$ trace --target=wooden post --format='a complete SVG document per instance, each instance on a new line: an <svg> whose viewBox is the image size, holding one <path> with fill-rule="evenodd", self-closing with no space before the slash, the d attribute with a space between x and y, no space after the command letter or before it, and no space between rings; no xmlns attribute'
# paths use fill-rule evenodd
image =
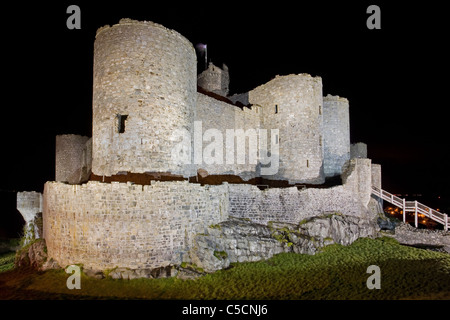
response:
<svg viewBox="0 0 450 320"><path fill-rule="evenodd" d="M403 222L406 223L406 202L404 197L403 200Z"/></svg>
<svg viewBox="0 0 450 320"><path fill-rule="evenodd" d="M418 215L417 204L417 200L415 200L415 227L418 228Z"/></svg>

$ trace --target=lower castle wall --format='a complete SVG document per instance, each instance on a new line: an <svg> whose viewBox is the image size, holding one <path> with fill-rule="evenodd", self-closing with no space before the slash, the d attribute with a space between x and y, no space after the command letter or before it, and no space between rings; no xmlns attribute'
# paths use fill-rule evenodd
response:
<svg viewBox="0 0 450 320"><path fill-rule="evenodd" d="M352 192L343 186L338 186L326 189L314 188L299 190L295 187L260 190L256 186L248 185L229 185L230 199L230 216L243 218L247 218L256 223L266 224L270 221L276 221L296 224L306 218L320 215L326 212L338 212L347 215L361 217L370 217L367 209L358 199L354 197Z"/></svg>
<svg viewBox="0 0 450 320"><path fill-rule="evenodd" d="M82 263L85 268L101 270L117 267L124 267L134 269L150 269L180 263L190 247L192 235L203 232L207 226L221 222L228 218L227 185L203 187L197 184L190 184L186 182L156 182L149 186L135 185L128 183L110 183L90 182L83 185L71 185L55 182L47 182L45 186L43 215L45 239L49 256L53 258L63 267L72 264Z"/></svg>
<svg viewBox="0 0 450 320"><path fill-rule="evenodd" d="M72 264L82 263L88 269L102 270L120 267L135 269L152 269L189 261L189 252L196 234L205 233L207 227L227 220L229 216L246 218L256 223L265 224L271 221L299 223L306 218L321 215L328 212L337 212L347 215L370 219L374 217L367 208L366 199L370 199L370 192L365 186L370 185L372 173L370 159L353 159L347 167L345 184L329 188L311 188L299 190L295 187L287 188L276 188L261 190L253 185L243 184L201 185L181 181L159 182L152 181L152 185L137 185L130 183L104 183L91 181L82 185L72 185L56 182L45 183L43 212L44 235L49 256L56 260L62 267Z"/></svg>

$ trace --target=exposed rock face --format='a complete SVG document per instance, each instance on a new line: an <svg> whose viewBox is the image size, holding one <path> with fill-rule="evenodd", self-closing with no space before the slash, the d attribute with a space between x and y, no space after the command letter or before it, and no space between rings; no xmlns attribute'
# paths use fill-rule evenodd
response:
<svg viewBox="0 0 450 320"><path fill-rule="evenodd" d="M129 280L139 278L161 278L172 277L177 275L177 269L171 265L166 267L151 269L137 269L121 268L117 268L108 273L108 276L114 279L122 279ZM85 272L88 276L92 276L98 278L102 278L105 274L100 271L95 272L91 270L87 270L83 272Z"/></svg>
<svg viewBox="0 0 450 320"><path fill-rule="evenodd" d="M311 218L300 224L299 231L304 234L319 239L332 239L333 243L338 243L344 245L348 245L352 243L360 237L373 237L377 236L377 226L374 221L351 216L345 216L338 214L329 214L331 215L320 216Z"/></svg>
<svg viewBox="0 0 450 320"><path fill-rule="evenodd" d="M191 252L192 263L208 272L213 272L227 267L233 262L246 262L267 259L278 253L289 252L313 254L326 245L336 243L344 245L348 245L360 237L376 237L378 229L375 222L364 219L336 214L330 214L306 219L298 225L286 223L272 222L268 226L252 223L247 220L230 217L230 219L217 225L210 226L205 234L199 234L194 238L195 245Z"/></svg>
<svg viewBox="0 0 450 320"><path fill-rule="evenodd" d="M445 252L450 253L450 233L442 230L437 230L417 229L412 226L404 223L400 223L395 227L395 231L393 235L388 235L394 238L402 244L405 244L420 247L434 246L441 247Z"/></svg>
<svg viewBox="0 0 450 320"><path fill-rule="evenodd" d="M16 256L15 261L15 267L30 267L37 270L43 271L45 270L59 268L59 265L52 259L48 259L45 241L46 240L40 239L31 244L19 250Z"/></svg>

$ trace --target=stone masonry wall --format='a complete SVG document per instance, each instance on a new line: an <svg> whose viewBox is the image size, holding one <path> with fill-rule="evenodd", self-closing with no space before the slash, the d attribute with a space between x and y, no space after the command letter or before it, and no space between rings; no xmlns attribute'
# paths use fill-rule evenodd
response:
<svg viewBox="0 0 450 320"><path fill-rule="evenodd" d="M62 266L81 263L88 269L103 270L117 267L135 269L152 269L181 263L190 259L189 254L195 235L204 233L207 227L225 221L231 216L248 219L255 223L264 224L274 221L298 224L305 218L338 212L345 215L368 219L372 219L373 215L367 208L371 193L366 188L371 181L370 159L353 159L346 168L344 184L331 188L310 188L299 190L295 187L260 190L255 185L239 184L225 184L214 186L203 186L185 181L179 182L154 182L150 185L137 185L130 183L104 183L92 181L82 185L72 185L56 182L46 182L44 191L43 218L44 235L47 245L49 257L54 259Z"/></svg>
<svg viewBox="0 0 450 320"><path fill-rule="evenodd" d="M89 178L91 172L92 162L92 142L90 138L83 136L71 134L66 135L60 135L56 136L56 145L55 152L56 150L55 167L55 181L63 182L67 182L71 184L76 184L86 182Z"/></svg>
<svg viewBox="0 0 450 320"><path fill-rule="evenodd" d="M245 160L243 164L239 164L237 160L237 151L238 141L234 138L234 158L231 164L227 164L226 159L227 150L230 150L232 146L227 142L226 134L226 130L230 129L234 130L241 129L245 132L249 129L254 129L257 135L260 127L260 117L261 113L260 108L255 106L251 109L247 108L242 109L233 105L218 100L200 93L198 93L196 113L197 126L201 121L202 131L202 136L209 129L216 129L223 135L221 140L223 148L220 148L221 156L216 158L222 163L215 163L210 164L203 162L196 167L206 170L210 174L223 175L225 174L238 175L245 180L251 179L258 175L257 169L258 163L250 163L249 156L249 139L246 137L245 152ZM202 150L205 151L203 155L212 155L208 146L213 146L216 141L214 140L203 142Z"/></svg>
<svg viewBox="0 0 450 320"><path fill-rule="evenodd" d="M349 103L347 99L336 96L327 95L327 96L323 98L323 123L324 157L324 173L326 177L339 176L342 172L342 167L346 161L350 159L350 131L349 108Z"/></svg>
<svg viewBox="0 0 450 320"><path fill-rule="evenodd" d="M307 74L279 76L265 84L260 86L249 92L249 103L262 107L262 127L266 129L279 129L279 169L277 174L265 178L277 180L288 180L292 183L312 183L319 184L324 181L323 166L323 141L322 130L323 120L320 110L323 104L322 89L322 81L320 77L313 77Z"/></svg>
<svg viewBox="0 0 450 320"><path fill-rule="evenodd" d="M186 182L156 182L148 186L119 183L110 183L90 182L83 185L70 185L48 181L45 185L43 214L44 228L44 236L48 250L48 255L54 259L63 267L70 264L83 263L85 268L99 270L121 267L135 269L150 269L180 263L190 247L192 235L204 232L204 227L227 220L228 216L227 185L202 187L197 184L190 184Z"/></svg>
<svg viewBox="0 0 450 320"><path fill-rule="evenodd" d="M40 224L36 221L40 220L43 209L43 198L41 193L33 191L29 192L18 192L16 196L16 207L23 217L25 221L25 225L23 229L24 233L22 237L24 246L30 242L38 238L42 237L42 230Z"/></svg>
<svg viewBox="0 0 450 320"><path fill-rule="evenodd" d="M97 32L94 48L93 113L93 159L92 170L94 174L110 176L122 172L142 173L147 172L171 172L185 177L195 175L193 168L174 161L171 154L177 142L171 135L178 129L185 129L191 132L197 95L197 85L196 56L194 48L188 40L178 33L153 22L141 22L123 18L118 24L101 28Z"/></svg>
<svg viewBox="0 0 450 320"><path fill-rule="evenodd" d="M368 155L367 150L367 144L360 142L356 143L351 144L350 149L350 157L351 159L356 158L367 158Z"/></svg>
<svg viewBox="0 0 450 320"><path fill-rule="evenodd" d="M363 205L367 207L372 193L372 168L371 159L355 158L346 162L343 168L343 172L341 176L344 186L353 194L360 199Z"/></svg>
<svg viewBox="0 0 450 320"><path fill-rule="evenodd" d="M372 172L371 179L371 185L379 188L382 189L382 171L381 165L377 164L372 164L371 167L371 174ZM373 195L372 194L368 207L375 213L380 213L384 214L383 205L383 200Z"/></svg>
<svg viewBox="0 0 450 320"><path fill-rule="evenodd" d="M352 192L343 186L338 186L326 189L314 188L299 190L295 187L289 188L279 188L260 190L256 186L248 185L234 185L230 184L230 216L242 218L247 218L256 223L265 224L271 221L275 221L298 224L303 219L327 213L334 213L338 212L345 215L354 216L362 218L368 218L369 214L365 206L361 202Z"/></svg>
<svg viewBox="0 0 450 320"><path fill-rule="evenodd" d="M23 217L26 223L31 222L35 217L37 213L41 213L43 209L42 207L43 203L42 198L42 194L38 192L33 191L29 192L18 192L16 198L16 207Z"/></svg>
<svg viewBox="0 0 450 320"><path fill-rule="evenodd" d="M320 215L330 212L338 212L342 214L371 220L375 218L374 214L368 208L371 195L372 175L377 176L380 170L376 164L372 170L371 159L352 159L345 164L343 175L343 184L330 188L308 188L299 190L295 187L287 188L276 188L263 190L251 185L229 185L230 209L230 215L242 218L247 218L256 223L266 224L270 221L276 221L296 224L306 218Z"/></svg>
<svg viewBox="0 0 450 320"><path fill-rule="evenodd" d="M228 67L224 64L222 69L216 66L210 62L207 69L202 72L198 77L198 86L199 86L206 90L220 95L226 97L229 92L229 76Z"/></svg>

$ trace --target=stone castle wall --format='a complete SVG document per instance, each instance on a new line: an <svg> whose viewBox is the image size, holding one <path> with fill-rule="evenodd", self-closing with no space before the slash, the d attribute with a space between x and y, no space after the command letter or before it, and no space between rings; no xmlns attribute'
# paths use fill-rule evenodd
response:
<svg viewBox="0 0 450 320"><path fill-rule="evenodd" d="M356 158L366 158L368 157L367 144L360 142L356 143L351 144L350 149L350 157L351 159Z"/></svg>
<svg viewBox="0 0 450 320"><path fill-rule="evenodd" d="M228 218L228 198L226 185L201 187L197 184L190 184L186 182L157 182L148 186L119 183L110 183L90 182L83 185L70 185L54 182L46 182L44 196L44 235L49 256L56 260L62 267L72 264L83 263L85 268L100 270L122 267L134 269L151 269L178 263L179 264L189 249L193 235L203 232L207 226L224 221Z"/></svg>
<svg viewBox="0 0 450 320"><path fill-rule="evenodd" d="M186 176L196 175L194 169L173 161L172 154L176 141L170 137L178 129L185 129L191 132L197 95L197 87L196 56L194 48L188 40L178 33L155 23L122 19L119 24L109 27L104 27L98 30L94 46L93 116L93 157L92 170L94 174L108 176L122 172L142 173L147 172L169 172Z"/></svg>
<svg viewBox="0 0 450 320"><path fill-rule="evenodd" d="M25 225L23 229L24 232L22 236L24 246L36 239L42 237L42 230L41 225L38 221L43 217L39 214L43 212L43 195L38 192L33 191L29 192L18 192L16 196L16 207L25 220Z"/></svg>
<svg viewBox="0 0 450 320"><path fill-rule="evenodd" d="M343 172L341 176L343 185L354 195L359 198L363 205L367 207L372 193L372 176L373 176L371 159L363 158L354 158L348 161L347 161L343 168Z"/></svg>
<svg viewBox="0 0 450 320"><path fill-rule="evenodd" d="M249 102L254 105L262 106L262 127L266 129L279 129L279 173L265 178L277 180L288 180L292 183L320 183L324 182L323 167L323 142L322 129L323 121L320 109L322 105L322 81L320 77L313 77L307 74L299 74L299 75L279 76L265 84L249 92Z"/></svg>
<svg viewBox="0 0 450 320"><path fill-rule="evenodd" d="M347 185L337 186L330 188L310 188L299 190L295 187L287 188L279 188L260 190L256 186L248 185L233 185L229 184L230 200L230 216L249 219L253 222L263 224L267 224L271 221L291 223L296 224L300 223L303 219L321 215L325 213L336 213L363 218L371 219L372 215L368 209L353 191L353 185ZM367 198L367 193L362 195Z"/></svg>
<svg viewBox="0 0 450 320"><path fill-rule="evenodd" d="M71 134L66 135L60 135L56 136L55 181L64 182L75 184L88 181L91 172L92 162L92 141L89 137Z"/></svg>
<svg viewBox="0 0 450 320"><path fill-rule="evenodd" d="M349 107L349 103L347 99L336 96L327 95L327 96L323 98L323 126L324 148L324 173L326 177L339 176L342 172L342 167L346 161L350 159L350 130Z"/></svg>
<svg viewBox="0 0 450 320"><path fill-rule="evenodd" d="M33 191L29 192L18 192L16 198L16 207L23 217L26 223L31 222L35 217L37 213L42 213L43 209L43 203L42 194L38 192Z"/></svg>
<svg viewBox="0 0 450 320"><path fill-rule="evenodd" d="M245 159L244 163L238 163L237 152L238 141L234 138L234 149L232 144L227 139L227 130L243 129L243 133L249 129L254 129L257 135L260 127L260 118L261 112L259 107L245 108L242 109L233 105L215 99L204 94L198 93L196 113L196 121L201 122L202 130L202 136L207 137L203 134L209 129L217 129L222 135L221 142L224 148L219 148L221 153L218 155L210 151L209 146L214 148L215 139L204 141L202 146L203 156L212 155L218 159L221 163L216 162L209 164L204 161L196 168L206 170L209 174L222 175L226 174L231 175L237 175L246 180L256 177L258 175L257 170L258 166L257 163L251 163L249 157L249 138L245 143ZM227 164L226 153L232 150L234 150L234 158Z"/></svg>
<svg viewBox="0 0 450 320"><path fill-rule="evenodd" d="M118 267L134 269L151 269L179 264L183 261L189 261L189 254L195 235L204 233L207 227L225 221L231 216L248 219L259 224L267 224L271 221L285 222L297 224L306 218L336 212L346 215L369 219L374 218L367 206L370 193L366 187L371 181L372 172L369 159L355 159L348 168L346 184L330 188L311 188L299 190L295 187L260 190L255 186L243 184L224 184L216 186L204 186L186 182L154 182L150 185L143 186L130 183L111 183L91 182L81 185L71 185L55 182L45 183L43 211L44 233L49 257L53 258L62 266L81 263L88 269L104 270Z"/></svg>

